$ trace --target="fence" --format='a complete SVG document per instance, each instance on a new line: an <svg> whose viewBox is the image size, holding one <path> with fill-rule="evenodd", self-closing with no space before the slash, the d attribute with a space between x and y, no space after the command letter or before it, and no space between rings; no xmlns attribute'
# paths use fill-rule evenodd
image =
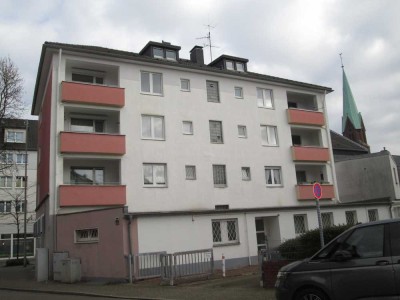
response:
<svg viewBox="0 0 400 300"><path fill-rule="evenodd" d="M206 249L202 250L199 250L183 252L178 252L171 254L161 254L161 276L164 281L169 281L170 285L174 285L174 281L179 278L200 275L209 276L213 274L214 264L213 249Z"/></svg>
<svg viewBox="0 0 400 300"><path fill-rule="evenodd" d="M140 253L134 256L134 276L136 280L143 279L153 278L161 276L161 256L166 254L165 250L162 252L158 252Z"/></svg>

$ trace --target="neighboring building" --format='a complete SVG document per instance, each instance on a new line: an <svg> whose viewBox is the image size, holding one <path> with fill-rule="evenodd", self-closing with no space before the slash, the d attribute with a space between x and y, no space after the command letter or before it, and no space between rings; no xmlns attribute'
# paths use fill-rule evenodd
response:
<svg viewBox="0 0 400 300"><path fill-rule="evenodd" d="M34 256L35 246L35 241L33 235L33 224L35 213L36 202L37 144L37 121L33 120L29 120L26 126L26 120L16 119L2 119L0 125L0 260L12 258L16 258L18 250L18 228L19 230L19 257L23 258L24 217L25 185L27 185L27 255L29 257ZM25 165L27 168L27 179L25 176Z"/></svg>
<svg viewBox="0 0 400 300"><path fill-rule="evenodd" d="M97 47L45 42L42 49L31 113L39 116L39 146L37 220L40 228L38 246L49 249L50 260L54 252L67 251L71 257L81 258L83 277L127 278L128 272L127 255L160 251L173 252L213 248L216 261L225 255L228 268L256 262L259 249L278 245L284 240L318 226L311 184L317 180L323 183L322 217L325 225L368 221L367 206L341 205L338 200L329 127L326 122L325 97L330 88L249 72L247 59L223 55L208 65L204 64L202 47L195 46L191 51L189 60L180 58L180 47L166 43L149 42L139 54ZM388 218L385 212L380 212L380 217Z"/></svg>

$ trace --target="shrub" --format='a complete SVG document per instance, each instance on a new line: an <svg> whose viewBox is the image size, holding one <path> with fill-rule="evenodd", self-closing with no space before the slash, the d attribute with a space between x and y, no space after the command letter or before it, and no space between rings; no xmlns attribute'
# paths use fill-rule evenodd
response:
<svg viewBox="0 0 400 300"><path fill-rule="evenodd" d="M318 228L309 231L293 239L288 240L283 243L279 246L277 250L279 251L282 258L292 260L298 260L306 258L311 256L317 252L321 248L320 239L320 233ZM333 239L352 226L349 225L338 225L323 229L325 245Z"/></svg>
<svg viewBox="0 0 400 300"><path fill-rule="evenodd" d="M24 264L24 259L22 258L20 259L10 259L6 261L6 265L7 267L14 266L19 266ZM27 264L29 264L29 262L27 259Z"/></svg>

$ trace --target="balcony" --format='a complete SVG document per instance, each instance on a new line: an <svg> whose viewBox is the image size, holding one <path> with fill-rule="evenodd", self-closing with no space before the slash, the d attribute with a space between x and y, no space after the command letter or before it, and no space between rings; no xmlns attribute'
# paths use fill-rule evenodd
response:
<svg viewBox="0 0 400 300"><path fill-rule="evenodd" d="M74 82L67 82L63 81L62 84L62 101L68 103L74 103L95 105L115 107L123 107L125 104L125 90L122 88L91 84Z"/></svg>
<svg viewBox="0 0 400 300"><path fill-rule="evenodd" d="M63 153L95 154L122 155L124 155L126 151L125 148L125 136L123 135L96 133L68 132L60 132L60 152Z"/></svg>
<svg viewBox="0 0 400 300"><path fill-rule="evenodd" d="M288 119L288 124L299 125L324 126L325 124L325 120L324 115L322 112L307 110L289 108L287 111Z"/></svg>
<svg viewBox="0 0 400 300"><path fill-rule="evenodd" d="M61 185L59 187L59 199L60 207L77 206L121 206L126 204L126 185Z"/></svg>
<svg viewBox="0 0 400 300"><path fill-rule="evenodd" d="M330 160L329 149L327 148L316 147L310 146L292 146L292 157L294 161L320 162L326 162Z"/></svg>
<svg viewBox="0 0 400 300"><path fill-rule="evenodd" d="M315 198L313 194L313 185L311 184L304 184L300 185L296 185L296 189L297 197L298 200L314 200ZM322 198L320 199L331 199L335 198L335 194L334 187L332 184L323 184L321 185L322 189Z"/></svg>

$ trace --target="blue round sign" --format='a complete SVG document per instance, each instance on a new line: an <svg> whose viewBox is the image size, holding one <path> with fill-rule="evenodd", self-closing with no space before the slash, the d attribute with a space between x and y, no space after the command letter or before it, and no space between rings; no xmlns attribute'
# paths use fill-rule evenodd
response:
<svg viewBox="0 0 400 300"><path fill-rule="evenodd" d="M321 199L322 195L322 188L320 184L321 183L314 183L313 186L313 193L315 198L317 199Z"/></svg>

